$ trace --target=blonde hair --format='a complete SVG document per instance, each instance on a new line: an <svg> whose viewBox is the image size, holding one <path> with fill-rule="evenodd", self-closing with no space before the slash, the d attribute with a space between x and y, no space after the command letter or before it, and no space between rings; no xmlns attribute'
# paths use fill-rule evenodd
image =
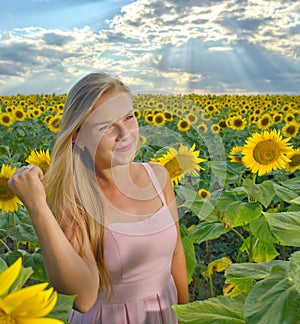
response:
<svg viewBox="0 0 300 324"><path fill-rule="evenodd" d="M45 175L44 182L47 194L48 203L52 211L58 222L63 229L69 227L72 231L71 244L78 244L80 249L79 253L83 256L86 254L86 247L91 246L98 267L100 282L100 289L105 292L107 296L111 293L111 278L104 259L105 227L104 213L101 201L103 201L102 195L94 175L94 162L88 153L82 150L73 144L75 136L82 125L89 115L96 101L105 93L109 91L118 91L130 93L129 88L124 85L120 80L105 73L91 73L79 80L71 89L65 102L64 110L58 135L52 151L50 167Z"/></svg>

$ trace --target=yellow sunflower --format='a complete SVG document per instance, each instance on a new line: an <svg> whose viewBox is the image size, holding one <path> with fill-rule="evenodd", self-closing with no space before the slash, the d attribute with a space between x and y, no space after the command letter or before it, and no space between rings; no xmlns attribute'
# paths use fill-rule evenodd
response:
<svg viewBox="0 0 300 324"><path fill-rule="evenodd" d="M299 129L299 126L297 122L296 121L292 121L285 124L282 129L282 134L286 137L296 137L298 133Z"/></svg>
<svg viewBox="0 0 300 324"><path fill-rule="evenodd" d="M190 128L190 124L188 120L184 119L180 119L177 124L178 131L179 129L182 132L188 131Z"/></svg>
<svg viewBox="0 0 300 324"><path fill-rule="evenodd" d="M15 119L15 120L20 121L22 121L26 119L26 113L22 110L24 109L20 109L18 108L14 110L13 115Z"/></svg>
<svg viewBox="0 0 300 324"><path fill-rule="evenodd" d="M164 125L166 121L165 116L163 113L160 112L158 113L153 116L153 120L152 121L153 125L158 127Z"/></svg>
<svg viewBox="0 0 300 324"><path fill-rule="evenodd" d="M250 169L252 173L258 172L258 175L261 176L273 170L280 169L284 169L286 165L291 160L286 156L293 152L292 148L288 142L291 138L283 139L279 131L274 130L270 131L265 131L261 134L255 133L247 139L242 152L243 156L242 161L246 167Z"/></svg>
<svg viewBox="0 0 300 324"><path fill-rule="evenodd" d="M243 147L241 146L236 146L232 148L228 155L230 159L230 162L237 162L242 163L242 153Z"/></svg>
<svg viewBox="0 0 300 324"><path fill-rule="evenodd" d="M52 117L51 117L48 122L48 126L49 130L55 133L59 131L61 118L61 115L56 115Z"/></svg>
<svg viewBox="0 0 300 324"><path fill-rule="evenodd" d="M20 274L22 265L22 258L20 258L0 274L0 323L13 324L37 324L41 323L54 324L62 324L63 322L57 319L44 317L55 307L57 300L57 292L53 291L53 288L45 289L48 285L47 282L30 286L8 293L10 289Z"/></svg>
<svg viewBox="0 0 300 324"><path fill-rule="evenodd" d="M30 154L26 160L27 163L36 165L40 167L42 169L43 173L45 173L50 165L51 159L49 151L49 149L45 151L43 150L36 151L38 150L32 150Z"/></svg>
<svg viewBox="0 0 300 324"><path fill-rule="evenodd" d="M292 154L288 156L290 160L291 161L287 162L285 169L285 171L292 173L293 173L297 170L300 170L300 148L296 148L298 149L294 150Z"/></svg>
<svg viewBox="0 0 300 324"><path fill-rule="evenodd" d="M273 121L270 115L268 114L263 114L259 119L257 122L257 125L259 129L264 130L268 129L271 125L272 125Z"/></svg>
<svg viewBox="0 0 300 324"><path fill-rule="evenodd" d="M14 173L16 170L16 168L11 168L10 166L6 165L3 164L1 168L0 177L0 209L2 210L2 214L5 212L13 211L17 211L18 209L18 204L23 205L21 201L19 199L15 194L9 187L8 185L8 181Z"/></svg>
<svg viewBox="0 0 300 324"><path fill-rule="evenodd" d="M198 194L200 198L205 199L211 198L209 197L211 196L210 192L205 189L202 188L198 190Z"/></svg>
<svg viewBox="0 0 300 324"><path fill-rule="evenodd" d="M199 164L206 160L199 158L199 151L195 151L195 144L189 149L188 147L181 144L178 151L171 147L167 153L158 158L152 158L151 162L163 165L168 171L173 185L178 185L178 183L188 172L196 176L198 175L198 170L205 170Z"/></svg>
<svg viewBox="0 0 300 324"><path fill-rule="evenodd" d="M206 133L208 130L208 128L206 124L204 123L200 123L197 125L197 129L201 132Z"/></svg>
<svg viewBox="0 0 300 324"><path fill-rule="evenodd" d="M245 129L246 125L246 119L243 118L239 115L235 116L230 118L228 123L230 128L234 130L241 130Z"/></svg>
<svg viewBox="0 0 300 324"><path fill-rule="evenodd" d="M163 113L165 117L166 121L171 122L169 121L173 121L173 116L171 112L166 110L163 112Z"/></svg>
<svg viewBox="0 0 300 324"><path fill-rule="evenodd" d="M210 127L211 132L214 134L216 134L220 132L220 126L217 124L212 124Z"/></svg>
<svg viewBox="0 0 300 324"><path fill-rule="evenodd" d="M197 118L198 119L196 115L192 113L188 113L185 118L188 120L191 125L195 124L197 122Z"/></svg>
<svg viewBox="0 0 300 324"><path fill-rule="evenodd" d="M2 124L4 126L11 126L14 122L15 121L11 114L9 113L0 113L0 124Z"/></svg>
<svg viewBox="0 0 300 324"><path fill-rule="evenodd" d="M136 119L140 119L142 115L141 110L137 109L134 109L134 112Z"/></svg>

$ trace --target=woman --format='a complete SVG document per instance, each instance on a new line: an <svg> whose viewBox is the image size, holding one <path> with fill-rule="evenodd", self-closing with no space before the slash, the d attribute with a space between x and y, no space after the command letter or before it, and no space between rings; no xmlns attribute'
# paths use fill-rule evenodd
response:
<svg viewBox="0 0 300 324"><path fill-rule="evenodd" d="M44 177L39 167L31 165L18 169L9 182L11 188L23 202L29 213L40 243L49 280L59 293L76 296L72 313L69 320L72 323L135 323L178 323L171 306L175 303L188 303L187 277L184 253L179 231L177 211L174 194L167 171L161 166L147 163L138 163L133 161L138 147L138 126L132 106L132 96L129 89L120 81L104 73L93 73L84 77L74 85L67 97L59 134L53 149L50 168Z"/></svg>

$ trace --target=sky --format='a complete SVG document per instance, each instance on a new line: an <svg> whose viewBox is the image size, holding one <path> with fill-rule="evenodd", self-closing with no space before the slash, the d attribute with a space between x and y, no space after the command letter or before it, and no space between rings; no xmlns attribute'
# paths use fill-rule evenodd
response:
<svg viewBox="0 0 300 324"><path fill-rule="evenodd" d="M292 0L115 0L1 0L0 37L0 95L51 93L59 94L67 93L75 82L88 73L101 71L119 77L135 92L218 94L300 94L300 0Z"/></svg>

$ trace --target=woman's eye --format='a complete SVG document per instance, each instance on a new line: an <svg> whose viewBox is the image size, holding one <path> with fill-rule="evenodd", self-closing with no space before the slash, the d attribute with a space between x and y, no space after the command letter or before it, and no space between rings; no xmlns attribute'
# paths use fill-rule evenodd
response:
<svg viewBox="0 0 300 324"><path fill-rule="evenodd" d="M130 114L132 115L129 115L125 118L128 120L129 120L135 117L134 114Z"/></svg>

